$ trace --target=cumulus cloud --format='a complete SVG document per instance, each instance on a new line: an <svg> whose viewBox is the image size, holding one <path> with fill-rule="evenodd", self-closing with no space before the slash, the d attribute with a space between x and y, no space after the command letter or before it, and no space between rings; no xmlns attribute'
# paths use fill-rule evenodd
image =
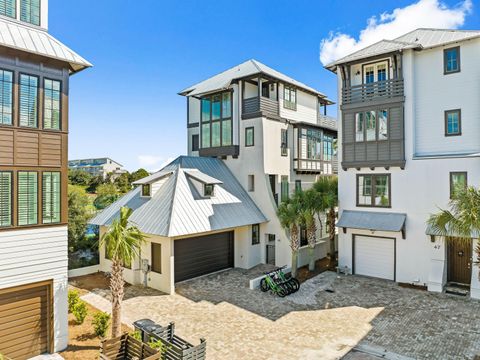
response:
<svg viewBox="0 0 480 360"><path fill-rule="evenodd" d="M328 37L321 41L320 52L320 61L325 65L342 57L374 43L384 39L391 40L417 28L433 28L454 29L463 25L467 15L471 13L473 5L471 0L464 0L454 7L449 7L438 0L420 0L417 2L402 8L396 8L390 13L383 13L377 16L374 16L367 20L367 26L362 30L357 38L349 34L337 32L331 32Z"/></svg>

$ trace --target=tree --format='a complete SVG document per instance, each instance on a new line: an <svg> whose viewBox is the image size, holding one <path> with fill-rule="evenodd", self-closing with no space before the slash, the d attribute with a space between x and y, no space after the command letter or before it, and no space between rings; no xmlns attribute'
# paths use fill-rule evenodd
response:
<svg viewBox="0 0 480 360"><path fill-rule="evenodd" d="M90 179L87 189L86 188L87 192L88 192L93 194L97 192L97 188L101 185L105 183L103 176L99 175L97 176L95 176Z"/></svg>
<svg viewBox="0 0 480 360"><path fill-rule="evenodd" d="M335 243L336 229L335 225L336 219L336 208L338 205L338 180L336 176L322 176L313 186L314 191L318 193L317 199L319 208L327 212L327 217L326 224L329 235L330 251L329 255L331 260L335 260Z"/></svg>
<svg viewBox="0 0 480 360"><path fill-rule="evenodd" d="M99 210L106 208L118 199L118 192L116 186L113 184L108 182L97 187L97 197L94 202L94 206Z"/></svg>
<svg viewBox="0 0 480 360"><path fill-rule="evenodd" d="M469 187L465 189L457 188L453 193L449 205L450 210L446 210L440 209L439 213L431 215L428 221L432 231L440 236L442 236L448 241L471 241L472 235L480 233L480 189L473 187ZM479 264L480 260L480 241L475 248L477 260L474 264Z"/></svg>
<svg viewBox="0 0 480 360"><path fill-rule="evenodd" d="M122 173L121 175L116 178L115 177L114 183L120 193L125 193L131 190L131 184L129 180L129 175L126 171L126 173Z"/></svg>
<svg viewBox="0 0 480 360"><path fill-rule="evenodd" d="M123 207L120 210L120 217L115 219L107 231L102 237L100 241L100 246L105 246L106 255L112 262L111 270L110 287L112 299L112 339L121 335L121 308L124 292L123 265L130 264L139 256L141 247L147 237L134 225L127 222L133 211L131 208Z"/></svg>
<svg viewBox="0 0 480 360"><path fill-rule="evenodd" d="M82 244L84 240L87 227L87 223L90 217L87 206L89 205L89 200L85 190L77 186L68 185L68 239L70 252L73 252L83 247Z"/></svg>
<svg viewBox="0 0 480 360"><path fill-rule="evenodd" d="M68 175L69 183L73 185L87 186L91 180L92 176L87 172L83 170L75 169L71 169L68 171Z"/></svg>
<svg viewBox="0 0 480 360"><path fill-rule="evenodd" d="M129 181L131 185L134 182L146 177L150 175L149 172L142 168L141 168L136 171L131 173L129 177Z"/></svg>
<svg viewBox="0 0 480 360"><path fill-rule="evenodd" d="M300 207L302 222L306 228L307 240L308 240L309 264L309 270L314 272L315 268L315 263L314 250L316 245L317 235L317 229L315 215L319 210L318 193L314 189L310 189L306 191L298 191L295 196L300 204L301 208Z"/></svg>
<svg viewBox="0 0 480 360"><path fill-rule="evenodd" d="M297 268L298 252L300 247L299 234L299 225L302 221L299 204L296 198L294 199L288 199L280 204L277 210L277 215L280 221L282 227L286 229L289 234L290 240L290 245L292 252L292 264L291 268L292 276L294 277L296 276Z"/></svg>

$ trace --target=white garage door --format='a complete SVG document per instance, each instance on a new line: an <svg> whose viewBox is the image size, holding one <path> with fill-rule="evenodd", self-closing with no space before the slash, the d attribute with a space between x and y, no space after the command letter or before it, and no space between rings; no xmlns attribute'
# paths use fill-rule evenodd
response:
<svg viewBox="0 0 480 360"><path fill-rule="evenodd" d="M354 238L354 273L356 274L391 280L395 280L395 239L363 236L356 235Z"/></svg>

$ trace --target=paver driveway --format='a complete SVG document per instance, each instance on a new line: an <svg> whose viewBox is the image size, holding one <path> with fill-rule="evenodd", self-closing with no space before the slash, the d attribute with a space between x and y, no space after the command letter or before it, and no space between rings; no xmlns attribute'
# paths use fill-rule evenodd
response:
<svg viewBox="0 0 480 360"><path fill-rule="evenodd" d="M177 294L171 296L137 286L128 287L123 309L124 321L131 324L135 320L148 317L162 324L175 321L178 334L196 344L201 336L206 338L208 359L246 359L339 359L355 345L364 344L384 348L391 352L419 359L471 359L475 353L480 352L480 303L466 299L402 288L389 282L352 276L338 276L328 271L304 283L299 292L284 299L248 289L248 281L258 269L248 271L235 269L178 284ZM82 297L101 310L109 311L108 291L96 290ZM333 288L334 294L326 291Z"/></svg>

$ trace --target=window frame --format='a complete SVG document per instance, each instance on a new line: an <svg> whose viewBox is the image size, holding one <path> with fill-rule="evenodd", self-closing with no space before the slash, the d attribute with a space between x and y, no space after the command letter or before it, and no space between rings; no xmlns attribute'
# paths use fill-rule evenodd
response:
<svg viewBox="0 0 480 360"><path fill-rule="evenodd" d="M296 179L295 182L295 191L298 192L302 191L302 183L301 179Z"/></svg>
<svg viewBox="0 0 480 360"><path fill-rule="evenodd" d="M205 197L209 198L214 196L215 192L215 185L213 184L203 184L203 193L204 197ZM211 191L208 191L206 190L210 188L211 188Z"/></svg>
<svg viewBox="0 0 480 360"><path fill-rule="evenodd" d="M233 130L234 126L233 121L233 109L234 111L233 102L233 89L215 93L204 96L200 100L200 121L199 126L200 126L199 149L218 149L233 146ZM213 118L213 97L220 97L220 114L219 118ZM220 146L212 146L213 134L213 125L219 124L219 138ZM230 94L230 114L228 117L224 117L224 103L223 99L225 94ZM224 123L228 121L230 122L230 144L224 144L224 129L223 131ZM204 148L203 140L204 126L209 125L209 146ZM203 114L203 100L209 100L209 119L204 121Z"/></svg>
<svg viewBox="0 0 480 360"><path fill-rule="evenodd" d="M5 17L13 19L17 19L17 4L18 6L17 0L13 0L14 6L13 5L14 15L12 16L8 15L7 13L3 14L0 13L1 16L5 16ZM7 6L4 7L7 8Z"/></svg>
<svg viewBox="0 0 480 360"><path fill-rule="evenodd" d="M286 201L290 198L289 185L289 180L287 175L282 175L280 181L281 188L280 195L280 201L282 202Z"/></svg>
<svg viewBox="0 0 480 360"><path fill-rule="evenodd" d="M299 247L302 248L307 247L308 245L307 227L304 225L300 225L299 228Z"/></svg>
<svg viewBox="0 0 480 360"><path fill-rule="evenodd" d="M59 171L45 171L41 173L42 181L41 196L42 218L42 224L46 225L51 224L58 224L62 222L62 173ZM46 193L44 188L45 182L45 178L43 177L47 174L58 174L59 178L59 189L58 196L59 204L58 202L59 216L58 221L54 221L46 222L45 215L44 207L46 202L45 199L45 195ZM53 208L53 203L52 201L51 205Z"/></svg>
<svg viewBox="0 0 480 360"><path fill-rule="evenodd" d="M289 110L296 111L297 109L297 100L298 102L297 95L297 90L294 86L288 85L284 85L283 98L283 106L284 108ZM292 95L293 92L295 99L295 101L291 101ZM288 94L288 101L287 98L287 92Z"/></svg>
<svg viewBox="0 0 480 360"><path fill-rule="evenodd" d="M192 152L196 152L199 151L200 147L200 135L198 134L192 134L192 138L191 149ZM196 143L194 139L198 139L196 141Z"/></svg>
<svg viewBox="0 0 480 360"><path fill-rule="evenodd" d="M162 244L151 242L151 271L157 274L162 274ZM154 252L154 247L157 246L159 247L159 255L160 253L159 259L158 259L160 263L158 264L159 268L158 270L156 262L153 260L155 259Z"/></svg>
<svg viewBox="0 0 480 360"><path fill-rule="evenodd" d="M40 76L22 72L20 72L18 76L18 110L17 108L18 115L18 127L30 129L39 129L40 127L39 120L40 110L39 112L40 102ZM36 104L37 102L36 111L36 116L35 123L36 121L36 126L32 127L33 126L23 125L21 123L21 115L22 117L21 108L21 100L22 96L21 87L21 81L22 75L37 78L37 85Z"/></svg>
<svg viewBox="0 0 480 360"><path fill-rule="evenodd" d="M251 127L246 127L245 130L245 147L251 147L255 146L255 129L252 125ZM251 129L252 133L252 142L250 145L248 142L248 133Z"/></svg>
<svg viewBox="0 0 480 360"><path fill-rule="evenodd" d="M63 81L56 79L47 77L43 77L43 97L42 106L43 104L42 111L42 129L48 130L51 131L62 131L63 126L62 117L62 110L63 112L62 103ZM46 103L45 88L45 84L46 80L54 82L58 82L60 85L59 92L60 96L59 101L59 127L58 129L50 127L50 128L45 127L45 113Z"/></svg>
<svg viewBox="0 0 480 360"><path fill-rule="evenodd" d="M288 129L281 129L281 156L285 157L288 156Z"/></svg>
<svg viewBox="0 0 480 360"><path fill-rule="evenodd" d="M255 175L251 174L249 174L247 178L248 186L248 192L254 192L255 190Z"/></svg>
<svg viewBox="0 0 480 360"><path fill-rule="evenodd" d="M390 108L386 107L384 108L377 108L373 110L366 110L360 111L353 113L354 121L354 133L355 143L365 143L382 142L390 140ZM375 139L367 139L367 113L374 113L375 131ZM386 137L381 139L380 138L380 119L379 114L385 112L386 112ZM361 132L357 131L358 127L358 122L361 118L362 128ZM358 139L358 137L361 133L361 140Z"/></svg>
<svg viewBox="0 0 480 360"><path fill-rule="evenodd" d="M17 226L20 227L28 227L35 226L39 224L39 207L41 203L39 184L39 171L22 170L18 171L17 171L16 175L17 185L16 183L17 188L16 197L17 195L16 203L17 207L16 212L17 210ZM21 173L35 173L36 175L36 221L35 223L21 224L20 223L20 208L19 204L20 184L19 178ZM27 217L28 219L28 215L27 213Z"/></svg>
<svg viewBox="0 0 480 360"><path fill-rule="evenodd" d="M454 194L454 191L453 176L458 175L464 175L465 179L465 189L469 188L468 187L468 172L466 171L454 171L449 173L449 187L450 191L449 198L452 199Z"/></svg>
<svg viewBox="0 0 480 360"><path fill-rule="evenodd" d="M456 73L461 72L461 59L460 46L457 46L453 47L447 48L443 50L443 61L444 75L452 74ZM456 49L457 53L457 69L449 71L447 70L448 64L448 52Z"/></svg>
<svg viewBox="0 0 480 360"><path fill-rule="evenodd" d="M444 113L444 123L445 129L444 129L446 137L459 136L463 135L462 134L462 128L461 113L461 109L453 109L449 110L445 110ZM458 132L454 133L449 133L448 130L448 115L452 113L458 113Z"/></svg>
<svg viewBox="0 0 480 360"><path fill-rule="evenodd" d="M0 67L0 71L4 72L8 72L11 73L12 77L11 86L11 100L10 104L11 110L10 122L9 124L5 123L4 124L0 118L0 126L4 126L13 127L14 125L14 117L15 113L14 109L16 97L15 99L15 84L16 86L15 79L15 71L2 67L1 69ZM3 112L0 114L3 119ZM3 96L3 91L2 94Z"/></svg>
<svg viewBox="0 0 480 360"><path fill-rule="evenodd" d="M374 173L370 174L356 174L356 207L381 208L392 208L392 199L391 178L391 174L387 173ZM376 177L380 177L385 175L387 178L388 193L388 197L389 205L375 205L376 184L376 180L375 182ZM359 183L360 177L371 177L371 192L370 196L371 200L371 204L360 204L359 199L360 199L359 195Z"/></svg>
<svg viewBox="0 0 480 360"><path fill-rule="evenodd" d="M151 184L142 184L141 187L142 187L141 192L141 196L144 197L151 197ZM148 193L144 190L147 189L148 189Z"/></svg>
<svg viewBox="0 0 480 360"><path fill-rule="evenodd" d="M10 200L10 224L8 225L4 225L2 226L0 222L0 228L3 229L9 228L13 227L14 204L14 185L15 187L14 180L14 172L10 170L2 170L1 172L0 170L0 174L5 173L11 174L10 175L10 192L9 196Z"/></svg>
<svg viewBox="0 0 480 360"><path fill-rule="evenodd" d="M37 26L41 26L41 22L42 4L42 0L38 0L38 24L34 22L22 19L22 2L26 1L24 0L20 0L20 15L19 20L26 23ZM31 12L32 3L31 5L30 3L30 18L32 17Z"/></svg>
<svg viewBox="0 0 480 360"><path fill-rule="evenodd" d="M251 229L251 239L252 237L251 245L259 245L260 243L260 224L252 224ZM255 228L256 229L256 233L257 235L255 240Z"/></svg>

